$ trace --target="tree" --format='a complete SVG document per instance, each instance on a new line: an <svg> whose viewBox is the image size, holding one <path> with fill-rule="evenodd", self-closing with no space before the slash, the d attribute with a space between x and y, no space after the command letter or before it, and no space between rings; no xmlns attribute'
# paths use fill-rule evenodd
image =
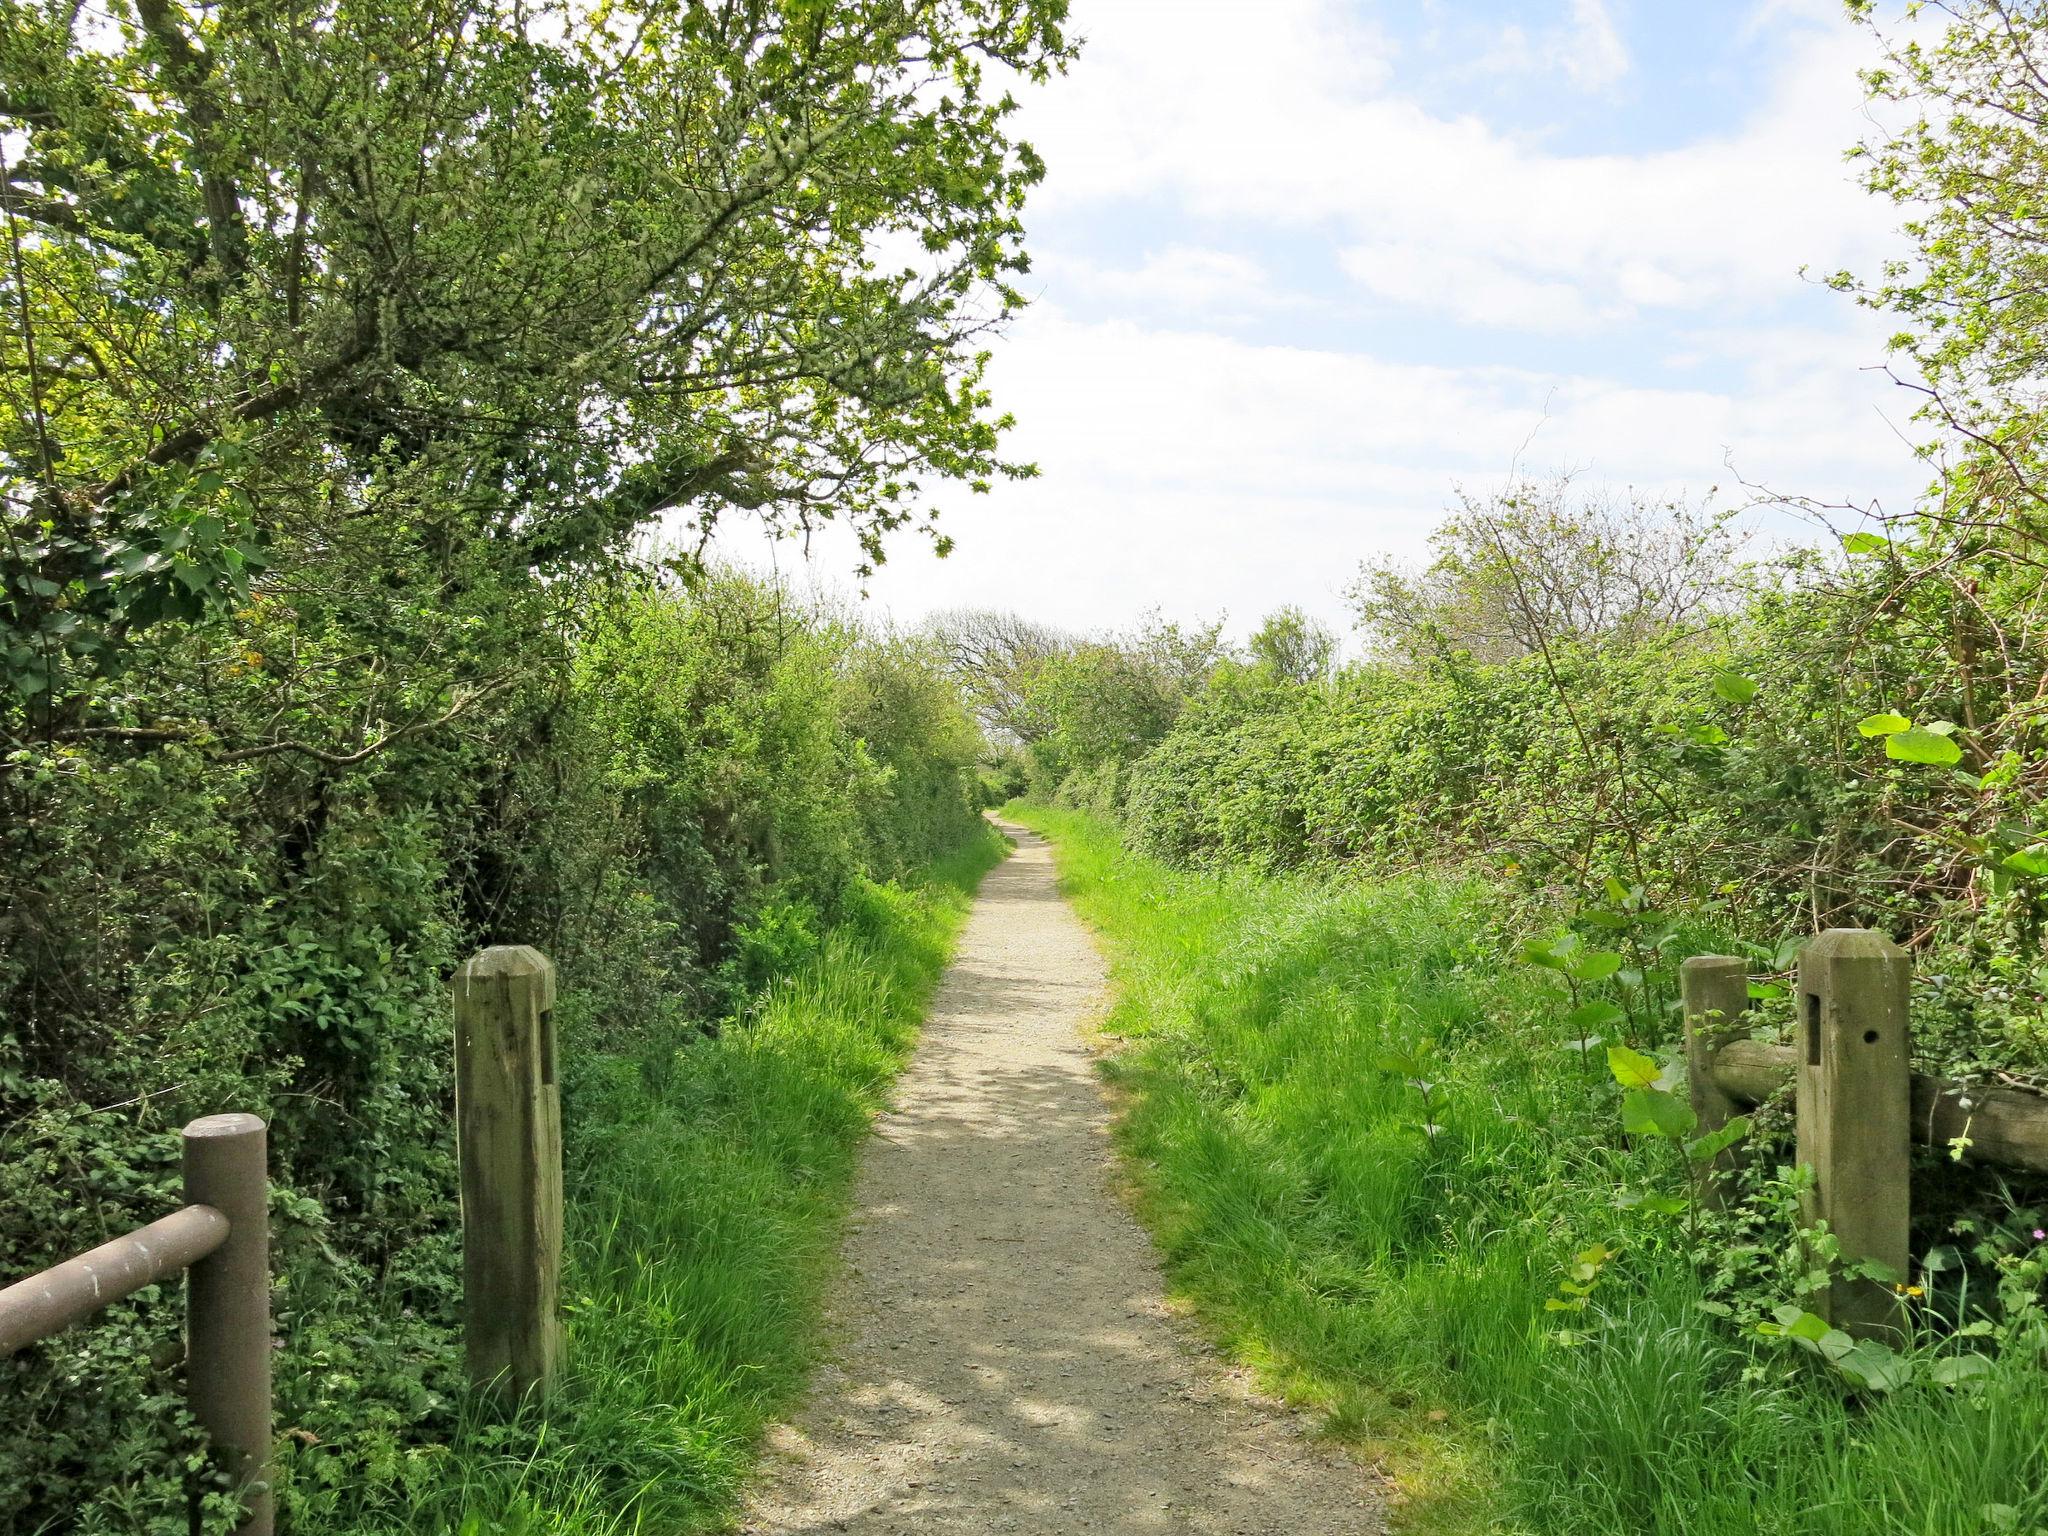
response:
<svg viewBox="0 0 2048 1536"><path fill-rule="evenodd" d="M2048 227L2041 214L2041 188L2048 183L2048 64L2048 7L2039 0L1938 0L1924 8L1947 18L1944 32L1933 44L1884 32L1873 0L1847 0L1849 13L1878 37L1883 62L1863 73L1870 94L1906 119L1855 149L1867 188L1908 211L1903 230L1916 249L1912 258L1888 263L1874 283L1841 271L1832 283L1905 323L1890 345L1906 367L1900 382L1925 397L1921 416L1969 445L1976 463L1944 488L1948 516L1968 522L2016 527L2038 540L2048 526L2048 467L2043 441L2048 405L2040 384L2048 362Z"/></svg>
<svg viewBox="0 0 2048 1536"><path fill-rule="evenodd" d="M1261 665L1280 681L1305 685L1326 680L1335 666L1339 644L1337 634L1296 606L1286 605L1269 615L1250 639L1248 648L1254 664Z"/></svg>
<svg viewBox="0 0 2048 1536"><path fill-rule="evenodd" d="M89 10L55 0L8 0L0 41L1 190L8 239L0 339L12 406L0 431L6 581L0 584L0 684L48 702L150 625L234 610L265 566L334 544L356 520L382 520L422 564L455 569L474 546L500 571L541 574L610 555L650 521L673 516L703 535L734 509L798 531L835 516L853 526L871 564L935 479L984 489L995 476L1030 472L1002 456L978 346L1020 303L1021 205L1042 164L1005 132L1014 99L991 88L990 69L1037 77L1065 63L1064 0L664 0L592 7L563 0L379 0L186 10L175 0L122 0Z"/></svg>
<svg viewBox="0 0 2048 1536"><path fill-rule="evenodd" d="M1029 744L1043 735L1048 723L1030 708L1030 685L1038 670L1073 647L1074 641L1062 632L1007 611L959 609L932 614L925 628L945 659L947 669L960 686L985 734L997 744Z"/></svg>
<svg viewBox="0 0 2048 1536"><path fill-rule="evenodd" d="M1483 661L1509 660L1557 643L1614 640L1630 643L1698 621L1730 592L1738 543L1725 516L1676 501L1655 502L1633 495L1621 500L1573 495L1568 479L1543 483L1521 482L1485 501L1461 493L1458 508L1431 537L1432 561L1419 572L1389 560L1366 563L1348 593L1359 626L1375 650L1410 660L1462 650Z"/></svg>

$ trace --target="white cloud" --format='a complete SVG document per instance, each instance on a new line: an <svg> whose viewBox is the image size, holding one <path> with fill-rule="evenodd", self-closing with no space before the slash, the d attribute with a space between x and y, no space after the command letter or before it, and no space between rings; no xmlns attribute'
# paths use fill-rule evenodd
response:
<svg viewBox="0 0 2048 1536"><path fill-rule="evenodd" d="M1366 555L1419 555L1455 484L1492 485L1516 466L1538 474L1561 468L1656 493L1699 492L1718 482L1737 500L1736 477L1829 496L1897 498L1919 476L1908 452L1874 416L1883 384L1843 368L1813 366L1829 340L1814 333L1698 337L1701 355L1742 361L1743 386L1729 390L1649 386L1614 377L1480 366L1462 368L1396 363L1356 353L1263 344L1187 330L1150 329L1124 320L1088 323L1044 309L1032 312L996 357L994 387L1021 423L1010 448L1042 465L1043 478L945 499L942 526L959 544L943 562L911 542L900 545L870 587L876 600L906 620L952 605L1013 608L1077 627L1119 622L1152 605L1183 616L1230 612L1237 628L1290 601L1345 623L1341 591ZM812 570L843 573L855 562L846 541L831 533L816 542ZM736 527L720 547L759 561L764 549ZM784 568L804 568L794 549L783 548Z"/></svg>
<svg viewBox="0 0 2048 1536"><path fill-rule="evenodd" d="M1114 267L1084 260L1057 260L1046 264L1053 288L1126 308L1195 313L1215 319L1235 318L1297 300L1278 291L1261 263L1235 252L1175 244L1148 254L1135 267Z"/></svg>
<svg viewBox="0 0 2048 1536"><path fill-rule="evenodd" d="M1439 116L1394 93L1393 49L1337 0L1264 0L1258 25L1229 25L1243 10L1222 0L1116 0L1082 13L1091 44L1072 77L1028 106L1027 129L1052 166L1045 201L1054 207L1168 196L1205 219L1258 222L1306 241L1334 229L1370 278L1440 265L1483 262L1489 289L1566 284L1578 290L1584 316L1620 321L1639 309L1699 309L1780 295L1800 265L1870 267L1888 244L1889 216L1853 185L1840 156L1865 127L1855 70L1866 45L1847 25L1787 27L1779 79L1740 131L1685 147L1638 154L1570 155L1550 153L1472 117ZM1578 7L1586 59L1611 59L1597 42L1605 10ZM1447 313L1460 309L1451 284L1438 284Z"/></svg>
<svg viewBox="0 0 2048 1536"><path fill-rule="evenodd" d="M1024 127L1051 167L1038 209L1042 229L1086 229L1088 255L1052 237L1036 241L1048 296L996 351L991 385L1021 424L1008 449L1043 466L1043 478L940 501L958 552L945 562L905 540L871 585L875 597L905 619L961 604L1014 608L1075 627L1115 624L1154 604L1180 616L1230 611L1240 627L1288 601L1343 622L1341 590L1365 555L1421 553L1454 484L1495 484L1515 463L1668 494L1745 480L1830 498L1903 502L1923 473L1889 423L1909 408L1861 366L1883 355L1877 319L1833 300L1796 326L1799 264L1869 266L1888 246L1891 215L1848 182L1839 151L1859 135L1858 39L1821 0L1758 0L1780 69L1749 114L1716 137L1659 151L1563 154L1475 117L1438 114L1401 95L1395 45L1337 0L1081 0L1076 20L1091 42L1071 76L1027 97ZM1406 361L1326 343L1281 345L1258 335L1313 336L1317 308L1345 314L1347 336L1388 315L1456 322L1459 358L1515 355L1525 366ZM1630 66L1604 7L1579 3L1567 14L1582 88ZM1575 367L1527 366L1528 336L1573 333ZM857 559L842 534L815 542L813 570L844 573ZM1289 290L1279 277L1326 266L1342 271L1323 292ZM1130 232L1131 210L1169 209L1170 236ZM759 560L768 550L735 526L721 547Z"/></svg>
<svg viewBox="0 0 2048 1536"><path fill-rule="evenodd" d="M1632 64L1627 49L1604 0L1572 0L1568 14L1555 26L1533 36L1518 24L1504 28L1493 46L1474 62L1474 72L1486 74L1561 74L1583 89L1597 91L1612 87L1627 75Z"/></svg>

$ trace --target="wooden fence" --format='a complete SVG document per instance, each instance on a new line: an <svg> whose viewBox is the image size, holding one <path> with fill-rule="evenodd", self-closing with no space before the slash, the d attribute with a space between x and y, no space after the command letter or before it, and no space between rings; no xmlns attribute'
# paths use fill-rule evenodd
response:
<svg viewBox="0 0 2048 1536"><path fill-rule="evenodd" d="M1778 1046L1746 1037L1749 1001L1747 962L1727 956L1695 956L1681 966L1689 1089L1701 1135L1719 1129L1743 1108L1762 1102L1790 1082L1795 1086L1798 1163L1813 1170L1802 1213L1808 1224L1826 1223L1845 1266L1867 1261L1905 1278L1910 1264L1910 1148L1912 1141L1958 1149L1971 1158L2048 1172L2048 1098L2023 1091L1952 1083L1910 1071L1909 956L1880 933L1832 928L1808 943L1798 965L1795 1044ZM1881 1281L1844 1275L1835 1279L1813 1310L1856 1337L1891 1331L1898 1325L1898 1293ZM1739 1154L1731 1149L1717 1173Z"/></svg>
<svg viewBox="0 0 2048 1536"><path fill-rule="evenodd" d="M562 1224L561 1125L553 1027L554 971L546 957L526 946L487 948L461 967L454 981L457 1124L464 1253L464 1335L468 1373L477 1387L514 1400L547 1392L561 1360L558 1294ZM186 1387L190 1409L236 1481L244 1505L240 1536L270 1536L274 1526L266 1125L253 1114L222 1114L194 1120L182 1130L184 1206L161 1219L0 1291L0 1357L37 1342L150 1285L187 1272Z"/></svg>
<svg viewBox="0 0 2048 1536"><path fill-rule="evenodd" d="M157 1221L0 1291L0 1357L48 1336L141 1289L188 1270L186 1379L189 1407L241 1488L244 1507L243 1534L269 1536L273 1526L266 1122L249 1114L221 1114L193 1120L181 1132L184 1207Z"/></svg>

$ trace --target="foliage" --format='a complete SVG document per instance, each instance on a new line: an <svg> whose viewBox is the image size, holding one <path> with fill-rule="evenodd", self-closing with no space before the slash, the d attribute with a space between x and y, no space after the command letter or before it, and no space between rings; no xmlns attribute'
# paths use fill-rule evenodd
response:
<svg viewBox="0 0 2048 1536"><path fill-rule="evenodd" d="M1431 536L1432 561L1418 572L1386 559L1365 564L1349 593L1359 626L1376 654L1411 661L1455 653L1492 663L1588 642L1634 642L1697 625L1708 618L1731 587L1737 546L1728 516L1674 501L1655 502L1632 494L1619 499L1574 491L1567 477L1547 482L1522 481L1488 498L1460 492L1457 506Z"/></svg>
<svg viewBox="0 0 2048 1536"><path fill-rule="evenodd" d="M511 1532L584 1536L712 1528L729 1511L761 1430L800 1396L816 1356L821 1295L859 1144L909 1048L976 882L1002 851L986 828L933 870L906 884L855 881L836 924L809 955L776 972L748 1007L745 1024L706 1040L688 1009L671 1005L622 1051L597 999L564 994L563 1039L568 1231L565 1292L568 1373L555 1398L508 1425L466 1404L446 1443L405 1446L383 1478L350 1477L328 1448L293 1444L288 1470L296 1493L294 1528L303 1531Z"/></svg>
<svg viewBox="0 0 2048 1536"><path fill-rule="evenodd" d="M458 592L431 606L398 575L254 600L262 655L237 654L206 629L142 639L153 665L123 685L130 699L181 719L151 736L89 738L15 750L0 770L0 1265L27 1273L161 1215L176 1199L175 1128L190 1116L234 1107L271 1121L278 1284L278 1415L294 1451L294 1501L408 1499L465 1412L456 1379L454 1204L445 979L461 955L484 942L536 942L556 958L589 1049L630 1061L704 1027L742 1034L769 979L838 952L832 934L874 900L869 882L905 876L978 830L970 802L974 732L925 647L798 606L779 590L732 575ZM73 1510L78 1529L184 1530L182 1460L198 1448L175 1416L128 1411L175 1395L175 1286L10 1360L0 1525L39 1509ZM419 684L421 729L376 719L407 647L430 673L486 661L506 677L447 720L437 684ZM341 740L348 750L223 753L216 744L270 732ZM491 1454L524 1455L516 1432Z"/></svg>
<svg viewBox="0 0 2048 1536"><path fill-rule="evenodd" d="M1587 943L1554 965L1500 966L1503 927L1518 920L1482 879L1425 872L1381 880L1312 869L1271 878L1240 868L1180 871L1126 850L1108 826L1068 812L1023 808L1023 819L1054 836L1065 887L1108 941L1117 993L1108 1019L1126 1163L1177 1289L1232 1351L1391 1470L1403 1526L1433 1532L1832 1536L2034 1529L2048 1523L2037 1449L2048 1432L2048 1248L2028 1225L1929 1212L1947 1247L1922 1245L1916 1339L1895 1354L1843 1363L1802 1348L1804 1259L1786 1240L1790 1187L1761 1159L1729 1214L1699 1211L1687 1171L1716 1149L1687 1134L1662 1061L1619 1046L1614 1073L1589 1074L1555 978L1576 968L1606 989L1621 972ZM1764 1110L1750 1139L1782 1148L1784 1113ZM1634 1094L1636 1133L1622 1130Z"/></svg>
<svg viewBox="0 0 2048 1536"><path fill-rule="evenodd" d="M2035 0L1940 0L1924 8L1940 32L1891 35L1874 0L1848 0L1847 11L1876 35L1883 59L1863 73L1880 129L1856 151L1867 189L1901 207L1912 257L1890 262L1871 282L1838 272L1833 284L1902 322L1890 345L1905 370L1898 381L1924 398L1920 415L1944 441L1963 444L1971 471L1941 512L1961 526L1983 518L1989 498L2000 521L2027 529L2036 542L2048 531L2048 486L2043 479L2041 360L2048 315L2042 280L2048 269L2048 242L2039 215L2039 189L2048 175L2048 81L2039 65L2048 34L2048 7Z"/></svg>
<svg viewBox="0 0 2048 1536"><path fill-rule="evenodd" d="M8 261L0 345L14 390L0 449L7 564L0 592L0 726L54 740L110 724L92 681L134 664L127 643L161 624L224 619L243 606L255 572L306 559L371 519L386 528L398 559L467 581L551 573L610 557L655 517L676 510L702 533L735 508L796 530L836 516L879 558L884 536L914 518L928 477L980 486L1029 469L1002 458L978 340L1020 304L1021 203L1043 166L1005 133L1015 100L990 88L990 67L1039 77L1067 60L1063 0L931 0L876 6L788 3L577 7L563 3L185 8L160 0L98 8L9 0L0 45Z"/></svg>

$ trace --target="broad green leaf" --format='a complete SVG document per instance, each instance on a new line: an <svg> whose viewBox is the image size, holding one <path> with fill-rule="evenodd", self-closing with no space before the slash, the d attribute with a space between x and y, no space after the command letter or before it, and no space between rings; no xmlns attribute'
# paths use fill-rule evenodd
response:
<svg viewBox="0 0 2048 1536"><path fill-rule="evenodd" d="M1662 1068L1659 1062L1626 1046L1616 1045L1609 1047L1607 1054L1608 1064L1617 1082L1624 1088L1641 1089L1653 1087L1661 1075Z"/></svg>
<svg viewBox="0 0 2048 1536"><path fill-rule="evenodd" d="M1962 1267L1964 1262L1960 1250L1953 1245L1941 1245L1929 1250L1921 1264L1922 1271L1931 1274Z"/></svg>
<svg viewBox="0 0 2048 1536"><path fill-rule="evenodd" d="M2048 844L2042 844L2020 850L2002 860L2000 867L2013 873L2031 877L2048 876Z"/></svg>
<svg viewBox="0 0 2048 1536"><path fill-rule="evenodd" d="M1713 685L1716 695L1725 702L1738 705L1750 702L1759 690L1756 681L1731 670L1724 670L1716 674Z"/></svg>
<svg viewBox="0 0 2048 1536"><path fill-rule="evenodd" d="M1652 1135L1674 1140L1682 1140L1696 1127L1697 1119L1689 1105L1675 1094L1655 1089L1638 1089L1625 1095L1622 1108L1623 1130L1630 1135Z"/></svg>
<svg viewBox="0 0 2048 1536"><path fill-rule="evenodd" d="M1862 555L1883 554L1889 547L1889 540L1882 535L1867 530L1843 536L1842 545L1845 552L1853 556Z"/></svg>
<svg viewBox="0 0 2048 1536"><path fill-rule="evenodd" d="M1859 722L1858 729L1861 735L1867 738L1892 734L1908 730L1912 723L1907 717L1894 713L1872 714Z"/></svg>
<svg viewBox="0 0 2048 1536"><path fill-rule="evenodd" d="M1817 1343L1831 1330L1828 1323L1816 1314L1794 1306L1787 1305L1776 1308L1775 1313L1786 1335Z"/></svg>
<svg viewBox="0 0 2048 1536"><path fill-rule="evenodd" d="M1988 1374L1993 1368L1994 1362L1984 1354L1971 1353L1934 1360L1928 1369L1928 1379L1939 1385L1954 1386L1974 1380Z"/></svg>
<svg viewBox="0 0 2048 1536"><path fill-rule="evenodd" d="M1889 1392L1906 1384L1911 1378L1911 1365L1895 1351L1878 1340L1866 1338L1857 1340L1833 1359L1835 1368L1854 1383L1874 1391Z"/></svg>
<svg viewBox="0 0 2048 1536"><path fill-rule="evenodd" d="M1747 1116L1737 1116L1728 1121L1718 1131L1710 1132L1689 1144L1686 1149L1688 1158L1696 1162L1710 1161L1749 1133L1751 1129L1751 1122Z"/></svg>
<svg viewBox="0 0 2048 1536"><path fill-rule="evenodd" d="M1579 982L1595 982L1612 976L1621 969L1623 957L1618 953L1596 951L1588 953L1567 966L1568 973Z"/></svg>
<svg viewBox="0 0 2048 1536"><path fill-rule="evenodd" d="M1618 1005L1604 1000L1596 1000L1581 1005L1567 1014L1564 1023L1581 1032L1581 1038L1587 1031L1610 1028L1625 1021L1626 1015Z"/></svg>
<svg viewBox="0 0 2048 1536"><path fill-rule="evenodd" d="M1897 761L1938 766L1951 766L1962 759L1961 748L1948 736L1923 727L1916 727L1887 736L1885 746L1886 756Z"/></svg>
<svg viewBox="0 0 2048 1536"><path fill-rule="evenodd" d="M1655 1215L1674 1215L1682 1213L1686 1208L1687 1202L1682 1196L1647 1190L1623 1190L1614 1198L1617 1208L1628 1210L1639 1210Z"/></svg>

